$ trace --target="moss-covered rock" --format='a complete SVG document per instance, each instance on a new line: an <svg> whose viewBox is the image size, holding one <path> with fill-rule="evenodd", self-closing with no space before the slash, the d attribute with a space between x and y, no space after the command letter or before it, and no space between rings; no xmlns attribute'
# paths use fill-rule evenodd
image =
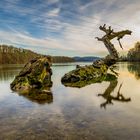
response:
<svg viewBox="0 0 140 140"><path fill-rule="evenodd" d="M63 76L61 80L62 84L66 85L64 86L79 87L83 87L85 85L92 83L100 82L104 80L106 77L107 72L108 68L108 66L104 64L100 65L100 67L97 67L93 65L85 66L81 67L77 67L76 69L71 71Z"/></svg>
<svg viewBox="0 0 140 140"><path fill-rule="evenodd" d="M15 77L14 81L10 84L12 90L21 93L26 93L30 90L35 88L41 90L45 89L47 87L51 87L52 85L51 77L52 73L52 71L50 67L51 65L51 59L50 57L42 56L43 57L39 57L32 60L26 64L19 74Z"/></svg>

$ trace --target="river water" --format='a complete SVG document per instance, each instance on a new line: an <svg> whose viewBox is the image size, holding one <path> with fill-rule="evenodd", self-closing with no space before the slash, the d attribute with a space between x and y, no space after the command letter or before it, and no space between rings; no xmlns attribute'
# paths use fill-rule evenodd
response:
<svg viewBox="0 0 140 140"><path fill-rule="evenodd" d="M118 63L116 66L116 70L119 74L118 78L114 83L105 81L101 83L97 83L91 84L81 88L76 88L66 87L61 84L61 77L67 72L75 68L76 63L68 63L66 64L54 64L52 67L53 71L52 82L53 80L53 85L51 89L52 93L52 98L50 98L46 101L42 103L35 101L28 98L15 93L10 90L10 84L14 78L18 73L24 65L0 65L0 140L64 140L123 140L127 139L132 140L140 140L140 63ZM86 63L80 63L84 65Z"/></svg>

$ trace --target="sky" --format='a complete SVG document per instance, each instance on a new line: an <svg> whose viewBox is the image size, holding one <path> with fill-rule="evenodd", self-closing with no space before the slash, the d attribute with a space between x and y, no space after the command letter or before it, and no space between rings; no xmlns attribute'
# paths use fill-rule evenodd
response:
<svg viewBox="0 0 140 140"><path fill-rule="evenodd" d="M105 34L99 30L99 26L105 24L112 27L115 31L119 31L123 30L128 29L132 31L132 36L125 36L121 41L123 45L124 49L122 50L116 40L113 40L116 49L122 54L126 54L129 49L132 48L137 41L140 41L140 0L0 0L0 44L7 44L26 49L32 50L36 52L48 55L75 56L107 56L108 52L103 43L96 40L95 37L101 37Z"/></svg>

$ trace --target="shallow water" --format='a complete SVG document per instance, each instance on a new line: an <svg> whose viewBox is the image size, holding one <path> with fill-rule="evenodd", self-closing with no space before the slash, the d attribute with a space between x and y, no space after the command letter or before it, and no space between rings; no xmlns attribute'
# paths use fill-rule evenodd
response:
<svg viewBox="0 0 140 140"><path fill-rule="evenodd" d="M75 68L76 63L70 63L68 64L61 64L53 65L53 74L52 79L53 83L52 92L52 99L42 104L29 99L12 92L9 86L14 77L21 69L23 65L0 65L0 140L29 140L47 140L51 139L64 140L62 139L71 140L86 140L84 139L93 140L122 140L129 139L140 140L140 63L118 63L116 70L119 74L118 79L114 83L110 82L105 82L88 85L82 88L72 88L63 86L60 81L62 76L67 72ZM124 100L129 99L131 100Z"/></svg>

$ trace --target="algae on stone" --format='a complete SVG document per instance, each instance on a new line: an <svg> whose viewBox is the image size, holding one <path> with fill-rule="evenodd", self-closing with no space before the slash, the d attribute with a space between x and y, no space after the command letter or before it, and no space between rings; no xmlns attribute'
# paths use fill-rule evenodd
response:
<svg viewBox="0 0 140 140"><path fill-rule="evenodd" d="M52 85L51 77L52 73L52 71L50 67L51 65L51 59L50 57L42 56L43 57L38 57L28 62L21 71L15 78L13 82L12 82L10 86L13 91L16 91L22 94L23 93L27 93L32 89L39 89L40 91L46 88L47 87L51 87Z"/></svg>
<svg viewBox="0 0 140 140"><path fill-rule="evenodd" d="M66 85L64 86L78 87L82 87L88 84L93 83L100 82L104 80L106 76L107 70L107 65L101 65L101 67L99 68L97 68L91 65L87 66L85 66L76 68L75 70L71 71L63 76L61 80L62 84Z"/></svg>

